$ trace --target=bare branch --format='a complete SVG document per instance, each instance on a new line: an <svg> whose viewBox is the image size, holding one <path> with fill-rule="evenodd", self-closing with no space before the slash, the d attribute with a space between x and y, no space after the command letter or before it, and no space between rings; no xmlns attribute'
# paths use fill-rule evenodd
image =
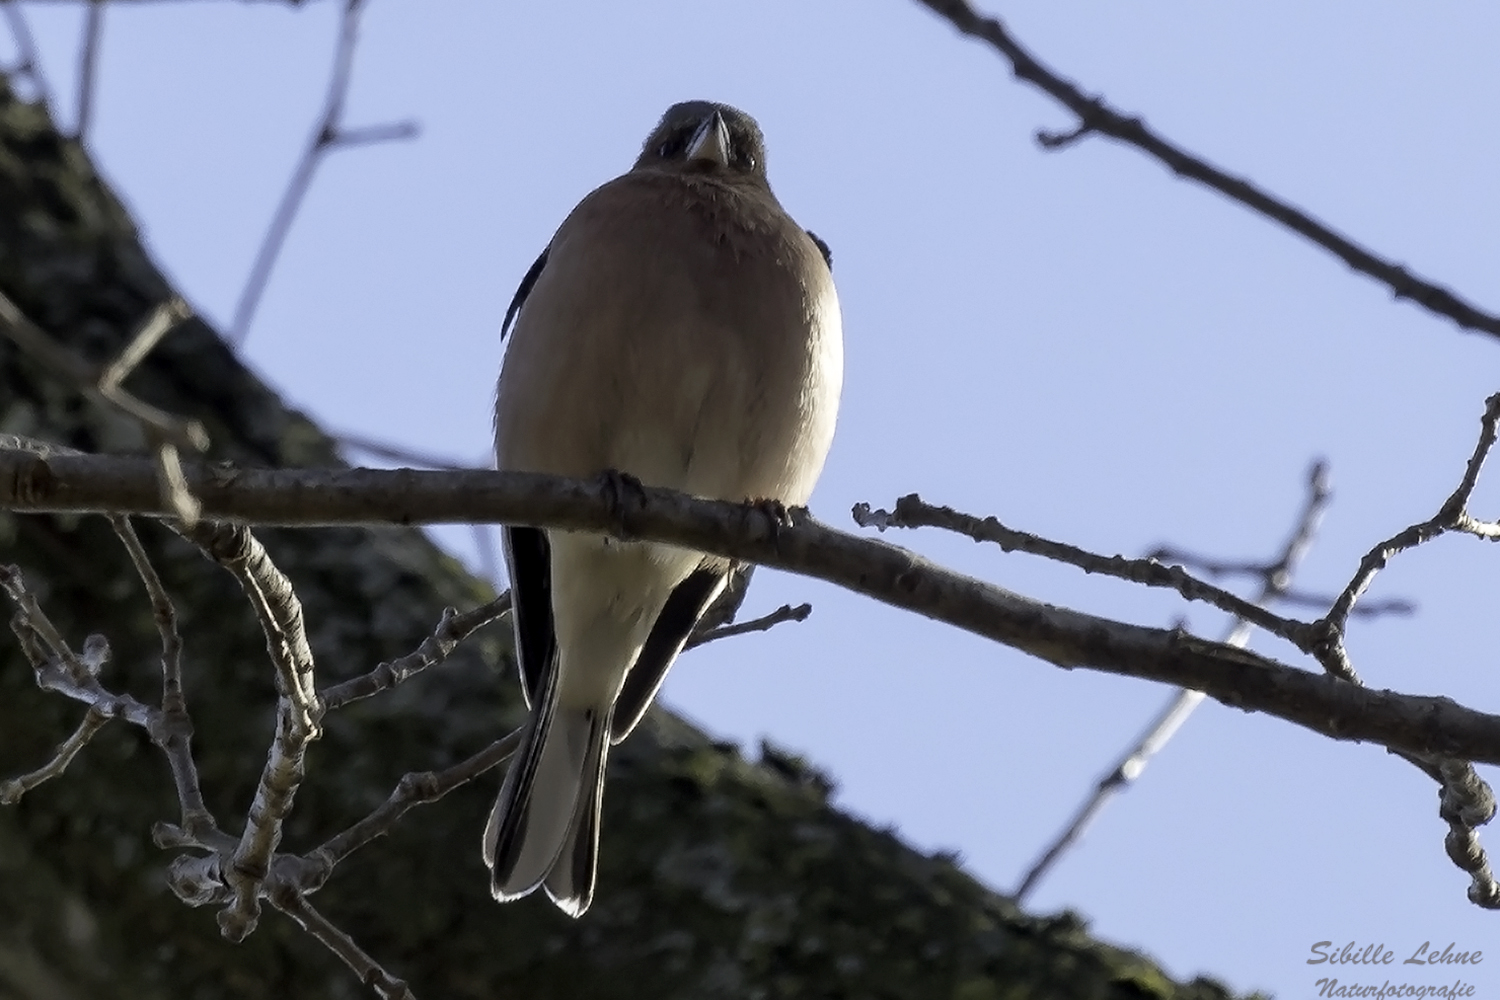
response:
<svg viewBox="0 0 1500 1000"><path fill-rule="evenodd" d="M457 764L440 772L410 773L404 776L386 801L366 817L333 837L307 855L308 862L328 872L356 850L389 831L396 821L414 806L436 801L455 789L507 761L519 744L521 731L517 730Z"/></svg>
<svg viewBox="0 0 1500 1000"><path fill-rule="evenodd" d="M320 735L319 722L323 713L314 685L314 664L306 636L301 606L288 579L277 569L263 547L245 527L217 523L204 523L178 530L234 575L252 605L266 638L268 652L276 669L278 697L276 731L241 837L225 876L234 891L234 900L218 915L221 931L229 940L240 941L253 930L258 920L260 891L302 778L306 745Z"/></svg>
<svg viewBox="0 0 1500 1000"><path fill-rule="evenodd" d="M512 597L508 591L494 600L471 611L460 614L454 608L446 608L436 628L413 653L396 660L382 663L367 673L324 690L319 697L325 711L332 711L396 686L422 671L445 661L455 647L475 631L509 613Z"/></svg>
<svg viewBox="0 0 1500 1000"><path fill-rule="evenodd" d="M209 440L201 423L176 417L141 401L115 384L107 393L100 388L98 375L90 365L29 320L9 298L0 293L0 333L8 337L28 356L97 404L132 418L157 436L183 449L202 452Z"/></svg>
<svg viewBox="0 0 1500 1000"><path fill-rule="evenodd" d="M162 749L171 769L181 811L181 823L175 839L176 843L198 843L218 832L217 823L205 803L191 746L194 728L186 706L181 667L182 641L178 630L176 609L129 520L116 516L110 518L112 526L124 545L151 601L153 615L162 643L163 690L161 708L149 727L153 742Z"/></svg>
<svg viewBox="0 0 1500 1000"><path fill-rule="evenodd" d="M864 527L887 528L938 527L970 537L976 541L996 543L1004 552L1021 551L1078 567L1088 573L1109 576L1150 587L1174 590L1186 599L1208 603L1221 610L1247 620L1296 645L1305 623L1285 619L1239 596L1193 577L1178 566L1165 565L1154 560L1099 555L1066 543L1054 541L1006 527L993 516L982 518L926 503L916 493L899 498L893 511L871 510L867 503L856 504L852 514L856 523Z"/></svg>
<svg viewBox="0 0 1500 1000"><path fill-rule="evenodd" d="M780 623L805 621L812 611L812 604L804 603L795 607L785 604L767 615L743 622L720 626L692 635L684 645L683 650L689 650L722 639L754 632L767 631Z"/></svg>
<svg viewBox="0 0 1500 1000"><path fill-rule="evenodd" d="M271 893L269 898L274 907L285 913L306 931L341 959L358 977L362 983L372 988L382 1000L417 1000L407 983L393 976L354 942L348 934L337 927L312 906L301 893L287 889Z"/></svg>
<svg viewBox="0 0 1500 1000"><path fill-rule="evenodd" d="M1492 533L1468 513L1467 506L1485 462L1496 441L1500 415L1500 392L1487 398L1478 440L1458 486L1433 517L1410 526L1374 547L1363 557L1357 570L1326 615L1312 626L1317 640L1311 648L1328 670L1349 662L1342 638L1351 612L1378 573L1399 553L1423 544L1450 532L1468 533L1489 541L1500 540L1500 534Z"/></svg>
<svg viewBox="0 0 1500 1000"><path fill-rule="evenodd" d="M296 166L264 236L235 309L228 333L228 341L235 346L243 344L274 267L316 171L324 156L333 150L413 138L418 134L419 126L410 121L352 129L343 125L343 111L351 81L354 56L358 38L359 17L367 0L346 0L323 112L310 140Z"/></svg>
<svg viewBox="0 0 1500 1000"><path fill-rule="evenodd" d="M57 749L53 757L45 764L36 770L12 779L0 779L0 805L11 805L19 802L26 792L48 780L61 775L79 752L110 719L95 706L91 706L75 731Z"/></svg>
<svg viewBox="0 0 1500 1000"><path fill-rule="evenodd" d="M515 472L380 470L251 470L220 464L185 468L186 480L209 518L278 525L478 523L491 522L568 529L658 541L811 576L1005 644L1060 666L1089 668L1192 688L1238 708L1272 714L1338 740L1370 741L1405 750L1500 763L1500 718L1460 706L1450 700L1371 690L1332 681L1260 656L1172 630L1145 628L1046 604L938 566L907 550L831 529L798 510L787 523L775 522L757 506L695 499L669 490L643 488L621 502L599 480L583 481ZM121 457L52 455L0 450L0 507L21 512L63 511L167 516L149 462Z"/></svg>
<svg viewBox="0 0 1500 1000"><path fill-rule="evenodd" d="M149 730L156 711L127 695L116 695L102 688L98 676L110 654L108 642L100 635L90 635L85 640L83 653L75 653L62 637L25 585L22 575L15 566L0 565L0 590L4 590L18 609L10 624L34 669L38 686L44 691L54 691L85 705L107 718L119 718Z"/></svg>
<svg viewBox="0 0 1500 1000"><path fill-rule="evenodd" d="M1491 789L1477 774L1471 765L1461 761L1446 759L1437 762L1439 782L1441 786L1440 816L1449 826L1449 832L1445 839L1445 848L1453 863L1472 877L1467 894L1471 902L1488 909L1500 909L1500 889L1474 828L1492 820L1496 810L1495 798Z"/></svg>
<svg viewBox="0 0 1500 1000"><path fill-rule="evenodd" d="M192 316L192 311L183 298L174 295L152 310L131 336L126 346L98 377L97 384L100 391L109 396L169 332Z"/></svg>
<svg viewBox="0 0 1500 1000"><path fill-rule="evenodd" d="M220 523L209 523L178 530L184 537L193 542L234 576L246 593L267 640L267 650L276 669L278 694L290 701L296 738L301 740L317 739L323 710L315 689L313 660L306 634L301 605L290 582L273 563L265 549L245 527Z"/></svg>
<svg viewBox="0 0 1500 1000"><path fill-rule="evenodd" d="M1410 616L1417 612L1418 606L1415 601L1405 598L1390 598L1376 601L1363 601L1350 610L1350 617L1372 619L1390 616ZM1330 608L1335 600L1334 596L1290 589L1278 598L1278 603L1283 606L1325 609Z"/></svg>
<svg viewBox="0 0 1500 1000"><path fill-rule="evenodd" d="M1016 900L1023 900L1063 855L1079 841L1109 801L1137 780L1155 755L1160 752L1203 701L1204 692L1182 687L1109 773L1102 777L1070 822L1027 872L1015 893ZM1267 607L1285 593L1296 569L1304 557L1324 516L1331 494L1326 462L1315 461L1308 472L1306 499L1294 527L1278 558L1260 568L1261 589L1253 605L1258 610ZM1224 639L1225 645L1242 648L1254 629L1248 616L1239 616L1231 624Z"/></svg>
<svg viewBox="0 0 1500 1000"><path fill-rule="evenodd" d="M106 0L88 0L80 55L78 65L77 103L73 138L80 143L85 139L92 119L99 52L102 39L104 5Z"/></svg>
<svg viewBox="0 0 1500 1000"><path fill-rule="evenodd" d="M326 144L328 149L344 149L387 142L413 139L419 135L419 126L413 120L393 123L355 128L342 128L334 132Z"/></svg>
<svg viewBox="0 0 1500 1000"><path fill-rule="evenodd" d="M27 79L35 89L35 98L49 108L53 106L53 98L41 67L39 50L18 0L0 0L17 47L19 58L17 65L7 71L10 76Z"/></svg>
<svg viewBox="0 0 1500 1000"><path fill-rule="evenodd" d="M198 421L181 419L140 401L122 388L121 383L163 336L190 314L184 301L175 296L155 308L114 362L97 374L89 364L25 317L10 300L0 293L0 333L4 333L28 355L97 404L135 419L156 445L158 490L181 521L190 525L198 518L198 506L182 478L178 445L198 451L208 448L207 433Z"/></svg>
<svg viewBox="0 0 1500 1000"><path fill-rule="evenodd" d="M1407 299L1463 328L1500 337L1500 316L1478 309L1449 290L1411 273L1404 267L1382 258L1303 211L1181 149L1153 132L1142 119L1119 112L1097 97L1091 97L1041 63L1014 38L999 19L981 15L965 0L920 0L924 4L964 34L986 42L1010 62L1014 76L1048 94L1077 116L1078 126L1065 134L1038 133L1039 143L1045 148L1063 148L1094 132L1135 147L1182 177L1192 179L1298 234L1344 261L1349 267L1389 287L1397 299Z"/></svg>

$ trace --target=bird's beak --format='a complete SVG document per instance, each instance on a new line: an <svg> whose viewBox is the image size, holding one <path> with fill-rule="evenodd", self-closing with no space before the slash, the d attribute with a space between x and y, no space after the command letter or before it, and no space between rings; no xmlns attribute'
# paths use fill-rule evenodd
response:
<svg viewBox="0 0 1500 1000"><path fill-rule="evenodd" d="M688 145L687 158L688 162L699 161L710 161L726 167L730 164L730 139L727 127L720 113L716 111L701 123Z"/></svg>

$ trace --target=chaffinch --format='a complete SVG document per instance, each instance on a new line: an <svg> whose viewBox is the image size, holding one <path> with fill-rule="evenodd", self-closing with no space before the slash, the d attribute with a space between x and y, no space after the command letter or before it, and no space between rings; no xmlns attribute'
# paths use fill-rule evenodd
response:
<svg viewBox="0 0 1500 1000"><path fill-rule="evenodd" d="M593 191L572 211L523 280L506 315L501 337L514 324L500 377L496 410L497 468L587 478L610 472L706 498L805 504L821 471L833 434L842 378L841 319L826 245L792 221L768 186L762 133L751 116L722 104L694 101L672 105L651 133L631 170ZM570 531L507 526L502 537L512 588L516 646L530 714L485 832L484 855L496 900L513 900L542 886L561 909L575 917L585 912L593 896L605 764L610 746L623 740L641 719L691 630L725 586L729 561L673 546Z"/></svg>

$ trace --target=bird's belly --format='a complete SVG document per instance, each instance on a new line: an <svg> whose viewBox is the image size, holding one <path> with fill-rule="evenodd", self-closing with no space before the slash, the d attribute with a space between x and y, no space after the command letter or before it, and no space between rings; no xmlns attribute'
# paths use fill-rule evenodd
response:
<svg viewBox="0 0 1500 1000"><path fill-rule="evenodd" d="M810 358L790 357L751 367L731 352L701 363L663 366L664 370L633 373L659 389L648 397L624 392L614 402L614 426L606 450L605 463L650 485L678 490L698 496L735 501L771 498L802 504L819 467L827 445L821 425L832 421L820 412L821 401L808 395ZM820 453L809 471L807 455Z"/></svg>
<svg viewBox="0 0 1500 1000"><path fill-rule="evenodd" d="M614 702L627 670L635 660L673 588L703 560L703 554L655 543L625 542L609 537L566 531L550 531L554 621L560 655L560 700L563 705L586 707Z"/></svg>

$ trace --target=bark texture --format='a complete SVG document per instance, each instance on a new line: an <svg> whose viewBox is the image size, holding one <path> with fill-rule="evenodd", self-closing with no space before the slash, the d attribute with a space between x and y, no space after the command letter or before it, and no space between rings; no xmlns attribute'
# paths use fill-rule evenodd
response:
<svg viewBox="0 0 1500 1000"><path fill-rule="evenodd" d="M421 997L685 997L1218 998L1227 994L1212 982L1172 983L1149 961L1090 939L1076 917L1028 917L941 856L928 857L828 806L825 783L782 758L754 762L661 711L611 757L599 894L586 919L571 922L539 898L503 907L490 902L478 844L498 775L406 816L394 835L369 846L340 868L313 902ZM221 940L211 911L185 908L164 887L165 854L151 846L151 824L178 818L166 764L141 732L111 722L64 775L0 811L0 999L364 997L369 992L335 959L285 918L268 909L257 932L238 947ZM97 364L112 358L135 325L172 290L141 246L134 224L79 147L61 137L40 107L22 103L0 84L0 289L41 326ZM379 804L404 772L447 767L519 722L521 709L503 628L490 627L440 666L398 689L328 717L325 737L313 745L284 846L304 850ZM414 530L259 531L259 535L300 592L323 686L414 649L448 604L467 608L489 597L486 588ZM225 829L238 831L272 732L275 697L264 642L233 579L155 524L139 527L181 614L187 694L197 728L195 747L209 804ZM115 648L105 686L159 701L159 647L146 595L103 519L0 514L0 561L17 563L71 643L102 631ZM170 334L126 385L146 401L204 422L214 442L211 457L277 467L337 464L335 448L311 421L285 405L196 319ZM134 424L93 406L0 339L0 432L35 436L89 451L140 452L147 446ZM82 708L36 688L15 640L0 634L0 776L31 770L76 726Z"/></svg>

